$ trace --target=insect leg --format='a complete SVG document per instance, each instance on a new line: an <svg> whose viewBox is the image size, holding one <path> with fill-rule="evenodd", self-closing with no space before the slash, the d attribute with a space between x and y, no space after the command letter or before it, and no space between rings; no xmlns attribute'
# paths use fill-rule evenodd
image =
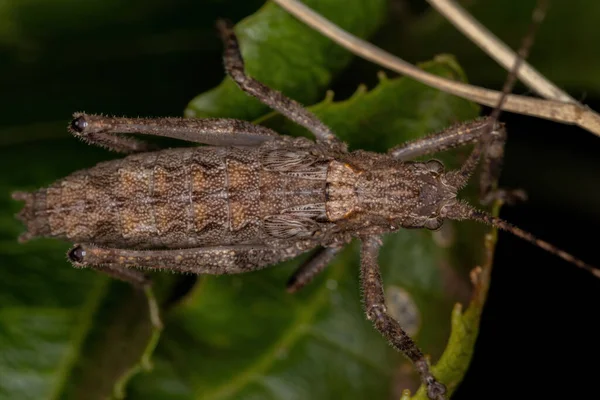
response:
<svg viewBox="0 0 600 400"><path fill-rule="evenodd" d="M137 267L155 270L168 270L174 272L217 275L243 273L263 268L287 259L295 257L307 249L301 249L294 248L285 250L268 248L263 246L242 245L234 246L216 246L197 248L162 250L140 250L105 248L89 244L78 244L68 252L68 257L75 267L102 265L107 265L111 268L120 267L128 269Z"/></svg>
<svg viewBox="0 0 600 400"><path fill-rule="evenodd" d="M321 248L308 260L299 267L293 274L288 281L286 286L288 292L293 293L297 291L312 281L316 275L323 271L325 268L342 249L342 247L332 247L328 248Z"/></svg>
<svg viewBox="0 0 600 400"><path fill-rule="evenodd" d="M382 282L377 259L381 242L378 237L369 237L362 240L361 255L361 282L364 308L368 319L373 322L376 329L390 342L391 346L406 355L414 364L421 378L422 383L426 386L428 397L433 400L445 399L446 387L437 381L430 371L428 363L421 351L410 337L401 327L398 322L387 313Z"/></svg>
<svg viewBox="0 0 600 400"><path fill-rule="evenodd" d="M134 153L152 151L156 150L157 147L149 143L137 139L115 135L110 132L105 132L101 131L95 132L86 132L83 128L87 125L83 119L85 114L75 114L75 119L69 124L69 131L76 137L89 144L92 144L113 151L120 153Z"/></svg>
<svg viewBox="0 0 600 400"><path fill-rule="evenodd" d="M522 200L526 197L523 191L519 190L510 191L498 189L496 183L500 175L500 171L503 159L506 132L502 126L498 135L485 135L481 144L477 145L462 169L464 177L476 167L480 152L483 156L483 167L480 179L480 195L483 203L490 202L496 199L502 199L511 202L516 199ZM548 0L538 0L532 15L532 20L528 32L524 38L513 65L503 86L501 95L497 104L490 117L490 126L496 128L499 115L502 111L502 107L515 84L519 69L526 59L533 44L536 32L545 17L548 6Z"/></svg>
<svg viewBox="0 0 600 400"><path fill-rule="evenodd" d="M447 178L448 182L458 188L464 187L472 174L480 163L482 164L482 169L480 177L480 199L483 204L488 204L496 199L500 199L510 204L519 201L524 201L527 197L524 191L520 189L501 189L497 187L497 181L499 177L503 160L504 148L506 133L504 126L499 125L489 134L485 133L480 137L473 140L475 146L468 158L459 170L448 173ZM481 162L479 158L484 158Z"/></svg>
<svg viewBox="0 0 600 400"><path fill-rule="evenodd" d="M245 121L232 119L197 119L175 118L118 118L80 113L76 113L69 127L70 132L88 142L120 152L128 152L149 151L148 144L131 138L119 136L118 134L140 134L173 138L198 143L216 145L257 145L263 142L277 138L278 134L268 128Z"/></svg>
<svg viewBox="0 0 600 400"><path fill-rule="evenodd" d="M479 192L479 196L481 203L486 205L491 203L496 200L500 200L508 204L513 204L520 201L527 201L527 196L524 190L520 189L515 189L499 188L497 184L500 177L502 167L504 159L504 150L506 139L506 129L502 124L498 129L494 130L488 139L485 149L482 155L480 175Z"/></svg>
<svg viewBox="0 0 600 400"><path fill-rule="evenodd" d="M392 149L388 153L395 158L404 161L408 161L420 156L431 154L463 146L477 141L482 135L486 133L489 128L487 117L476 120L454 125L441 132L403 144Z"/></svg>
<svg viewBox="0 0 600 400"><path fill-rule="evenodd" d="M224 62L226 71L233 80L242 90L285 116L296 123L306 128L313 133L318 140L339 146L343 145L332 131L312 113L304 108L301 104L289 98L278 91L270 88L262 83L246 75L244 63L236 36L230 23L220 20L217 26L225 46L224 57Z"/></svg>
<svg viewBox="0 0 600 400"><path fill-rule="evenodd" d="M457 187L463 187L476 168L482 155L486 155L490 146L496 144L496 149L500 149L498 158L496 156L498 167L502 158L504 143L504 138L502 136L498 141L492 133L500 129L500 124L497 122L503 106L516 81L519 68L526 58L533 43L536 31L544 18L548 4L548 1L539 0L532 17L532 22L528 33L524 39L513 66L503 86L502 93L495 108L492 112L488 120L489 131L483 134L480 140L478 140L473 150L459 171L449 176L449 181ZM484 191L493 186L491 182L484 182ZM490 162L495 162L493 154ZM493 178L491 175L482 179ZM490 197L494 197L494 193L490 193ZM492 146L491 154L495 152ZM490 170L489 174L494 173Z"/></svg>
<svg viewBox="0 0 600 400"><path fill-rule="evenodd" d="M412 141L394 148L389 151L392 156L403 161L408 161L417 157L451 149L474 143L480 142L489 129L489 117L454 125L446 130L430 136ZM501 199L508 203L512 203L516 200L526 200L526 193L521 190L510 190L498 188L496 184L500 175L503 160L506 131L504 125L500 125L488 136L488 142L485 147L483 153L482 167L480 175L480 198L482 203L487 204L496 199Z"/></svg>
<svg viewBox="0 0 600 400"><path fill-rule="evenodd" d="M389 151L392 156L403 161L408 161L420 156L431 154L459 147L473 143L478 144L489 131L490 118L484 118L454 125L444 131L406 143L394 148ZM525 200L527 195L521 190L510 190L497 188L496 183L500 175L503 160L506 131L504 125L499 125L491 133L483 150L482 165L480 176L480 200L485 204L499 198L509 203L515 200Z"/></svg>

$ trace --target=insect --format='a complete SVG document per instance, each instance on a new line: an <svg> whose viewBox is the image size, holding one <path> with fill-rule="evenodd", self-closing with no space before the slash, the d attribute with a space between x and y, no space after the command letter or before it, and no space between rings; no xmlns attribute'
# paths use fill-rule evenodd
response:
<svg viewBox="0 0 600 400"><path fill-rule="evenodd" d="M349 241L357 237L362 241L361 274L366 314L380 332L413 361L432 399L445 398L445 388L431 373L426 359L413 341L387 312L377 262L381 234L404 228L438 229L445 219L471 219L507 230L593 272L591 267L570 255L458 199L456 194L467 182L482 155L488 167L483 179L484 195L495 195L491 183L496 172L504 139L504 128L484 119L453 127L437 135L395 148L386 155L363 151L349 152L328 128L297 103L270 89L246 75L236 39L230 27L221 25L226 45L225 62L227 72L242 89L314 133L317 141L280 136L266 128L235 120L133 119L77 114L69 127L76 136L117 151L136 153L121 160L106 162L74 174L34 193L16 192L13 197L26 203L19 216L29 228L21 240L42 236L62 238L78 243L67 253L74 266L89 266L139 286L149 284L144 275L131 267L172 270L202 274L229 274L257 270L320 247L316 254L293 275L288 285L291 292L309 283ZM473 142L476 148L460 170L446 172L439 161L413 162L409 159ZM151 149L143 142L114 134L135 133L173 137L214 146L146 152Z"/></svg>

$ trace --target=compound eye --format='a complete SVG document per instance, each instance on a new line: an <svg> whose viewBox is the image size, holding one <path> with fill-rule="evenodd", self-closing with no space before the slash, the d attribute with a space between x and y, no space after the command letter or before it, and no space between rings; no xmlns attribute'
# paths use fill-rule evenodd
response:
<svg viewBox="0 0 600 400"><path fill-rule="evenodd" d="M69 260L75 263L82 263L86 254L85 250L79 245L77 245L72 249L68 252L67 257L68 255Z"/></svg>
<svg viewBox="0 0 600 400"><path fill-rule="evenodd" d="M70 128L73 132L82 133L88 125L88 122L86 121L84 116L80 116L74 119L73 119L70 125Z"/></svg>

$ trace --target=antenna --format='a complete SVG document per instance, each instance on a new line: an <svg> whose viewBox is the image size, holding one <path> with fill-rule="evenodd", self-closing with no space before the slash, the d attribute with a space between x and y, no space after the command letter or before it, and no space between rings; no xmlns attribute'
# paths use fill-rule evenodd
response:
<svg viewBox="0 0 600 400"><path fill-rule="evenodd" d="M460 202L450 208L446 218L457 220L472 220L490 225L496 228L503 230L523 239L545 250L550 253L554 254L568 262L591 273L596 277L600 278L600 270L595 268L576 257L543 240L538 238L532 234L519 228L500 218L494 216L484 211L479 210L464 202Z"/></svg>

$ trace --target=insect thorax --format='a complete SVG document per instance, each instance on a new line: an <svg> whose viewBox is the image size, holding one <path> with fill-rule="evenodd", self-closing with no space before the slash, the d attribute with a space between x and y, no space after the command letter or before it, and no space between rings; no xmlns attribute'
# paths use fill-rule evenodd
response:
<svg viewBox="0 0 600 400"><path fill-rule="evenodd" d="M346 162L332 161L328 170L327 183L327 215L330 220L354 222L352 229L377 225L382 226L382 232L404 227L410 228L421 227L437 229L443 221L444 206L455 202L456 190L445 182L443 165L437 161L403 163L386 157L361 151L356 158L351 156ZM374 232L373 228L369 228L369 232Z"/></svg>

